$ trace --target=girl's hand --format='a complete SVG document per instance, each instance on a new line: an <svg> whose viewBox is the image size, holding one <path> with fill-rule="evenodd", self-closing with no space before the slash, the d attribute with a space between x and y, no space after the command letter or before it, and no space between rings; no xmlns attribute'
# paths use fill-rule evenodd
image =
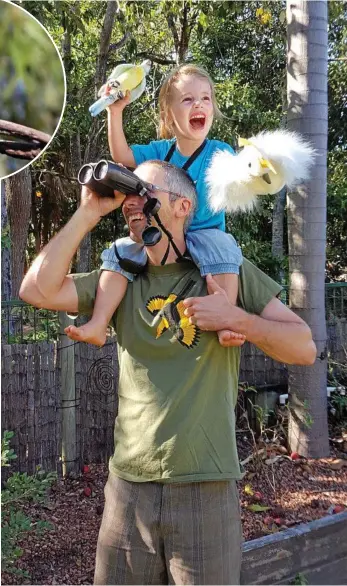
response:
<svg viewBox="0 0 347 586"><path fill-rule="evenodd" d="M112 113L118 113L123 111L125 107L129 104L130 100L130 91L128 90L124 98L117 100L114 103L107 107L107 111L108 110ZM105 95L109 95L111 91L112 88L107 84L106 85Z"/></svg>

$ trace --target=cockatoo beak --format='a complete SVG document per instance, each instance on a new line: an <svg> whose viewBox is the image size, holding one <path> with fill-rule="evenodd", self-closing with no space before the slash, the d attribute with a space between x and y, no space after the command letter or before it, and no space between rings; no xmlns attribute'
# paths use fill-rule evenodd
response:
<svg viewBox="0 0 347 586"><path fill-rule="evenodd" d="M271 163L268 159L261 158L260 161L260 163L261 167L265 168L269 170L275 174L276 176L277 174L277 172Z"/></svg>
<svg viewBox="0 0 347 586"><path fill-rule="evenodd" d="M268 173L264 173L266 174L262 175L262 179L268 184L271 184L271 180L269 175Z"/></svg>

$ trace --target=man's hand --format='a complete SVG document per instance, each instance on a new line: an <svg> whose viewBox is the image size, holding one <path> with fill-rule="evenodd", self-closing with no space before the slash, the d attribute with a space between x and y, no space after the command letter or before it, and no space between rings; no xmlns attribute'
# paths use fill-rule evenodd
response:
<svg viewBox="0 0 347 586"><path fill-rule="evenodd" d="M226 292L218 285L211 275L207 275L206 279L209 295L210 296L189 298L183 301L186 308L184 314L190 318L190 322L196 325L202 330L218 331L220 330L229 329L239 333L246 334L248 318L248 314L241 309L231 304L228 299Z"/></svg>
<svg viewBox="0 0 347 586"><path fill-rule="evenodd" d="M85 235L98 223L101 217L109 213L121 205L125 196L115 191L115 197L103 197L92 191L87 186L83 186L81 193L81 204L67 224L60 232L53 237L40 253L26 274L20 289L20 297L25 301L35 306L50 309L77 311L78 303L76 288L71 278L67 275L72 258Z"/></svg>
<svg viewBox="0 0 347 586"><path fill-rule="evenodd" d="M82 186L80 209L86 214L92 225L98 222L100 218L108 214L122 205L122 204L126 196L118 191L114 191L114 198L101 196L97 193L93 191L86 186Z"/></svg>
<svg viewBox="0 0 347 586"><path fill-rule="evenodd" d="M210 296L190 298L182 301L186 308L184 314L190 317L190 322L196 325L202 330L218 331L224 329L229 329L245 335L247 340L254 344L269 356L281 362L289 364L312 365L316 358L316 347L313 341L310 329L304 321L276 298L272 298L263 310L260 316L250 314L230 303L224 291L209 274L206 279Z"/></svg>

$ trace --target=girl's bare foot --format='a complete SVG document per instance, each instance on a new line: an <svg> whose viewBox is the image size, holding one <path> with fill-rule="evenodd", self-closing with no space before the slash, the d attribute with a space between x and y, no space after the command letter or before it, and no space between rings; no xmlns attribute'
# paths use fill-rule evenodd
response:
<svg viewBox="0 0 347 586"><path fill-rule="evenodd" d="M217 333L220 345L224 347L230 347L234 346L235 347L242 346L246 340L246 336L243 334L237 333L230 330L222 330Z"/></svg>
<svg viewBox="0 0 347 586"><path fill-rule="evenodd" d="M99 346L104 346L106 339L106 328L99 324L94 323L91 321L86 324L79 327L73 326L73 325L66 327L64 331L69 338L81 342L85 342Z"/></svg>

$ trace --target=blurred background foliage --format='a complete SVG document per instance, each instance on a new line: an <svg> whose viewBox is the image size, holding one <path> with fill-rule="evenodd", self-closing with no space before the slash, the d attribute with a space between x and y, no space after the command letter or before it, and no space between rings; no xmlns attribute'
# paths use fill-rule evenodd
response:
<svg viewBox="0 0 347 586"><path fill-rule="evenodd" d="M61 126L52 144L31 168L33 189L27 256L28 263L40 248L67 220L78 204L79 189L75 181L80 163L109 156L105 113L93 120L87 111L105 77L118 63L153 60L146 91L140 99L125 109L124 126L129 143L146 143L158 137L158 93L164 77L176 63L192 61L206 67L215 81L218 100L224 117L214 123L210 136L235 145L238 135L248 137L261 130L278 128L286 123L286 25L284 1L209 2L166 0L140 2L122 0L112 3L116 10L107 47L100 48L100 40L105 31L110 2L50 0L43 2L28 0L21 4L48 29L61 51L67 76L67 105ZM341 279L347 271L346 237L347 233L347 148L346 81L347 77L346 44L347 3L331 1L329 7L329 119L327 279ZM275 198L262 198L256 212L249 214L228 215L227 224L242 247L244 254L276 278L281 274L287 275L287 244L286 231L283 246L283 260L274 259L272 252L272 229ZM87 267L99 266L99 253L117 236L124 236L122 214L116 213L102 220L93 232L87 248ZM105 66L103 79L96 72L102 61Z"/></svg>
<svg viewBox="0 0 347 586"><path fill-rule="evenodd" d="M47 33L37 21L27 12L14 4L0 0L0 20L1 24L0 45L0 119L22 124L52 135L57 126L63 108L65 92L64 72L58 52ZM27 161L13 159L4 155L0 155L0 177L26 165Z"/></svg>

